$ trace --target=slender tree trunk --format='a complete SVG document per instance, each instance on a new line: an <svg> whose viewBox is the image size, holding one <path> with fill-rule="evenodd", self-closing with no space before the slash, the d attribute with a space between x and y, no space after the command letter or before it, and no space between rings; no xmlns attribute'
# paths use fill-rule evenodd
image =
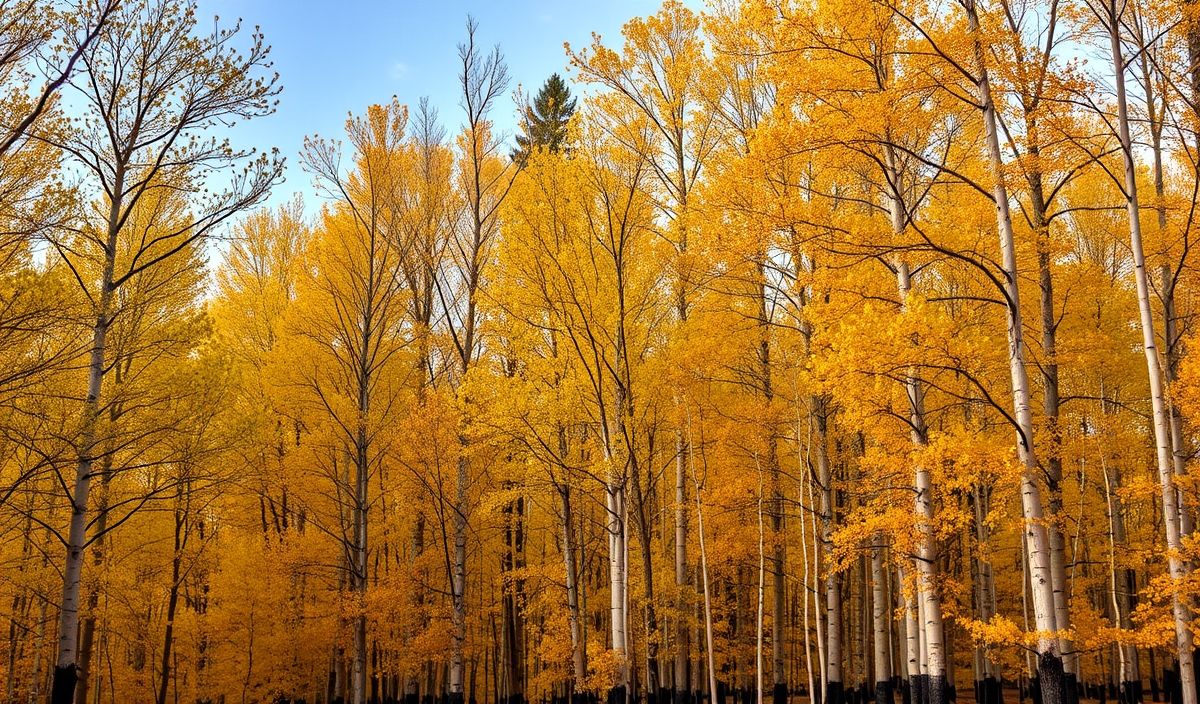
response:
<svg viewBox="0 0 1200 704"><path fill-rule="evenodd" d="M647 513L646 498L637 466L632 471L634 496L636 503L636 523L642 545L642 563L645 607L644 611L646 642L646 692L651 704L656 704L659 692L658 625L655 601L652 554L652 534Z"/></svg>
<svg viewBox="0 0 1200 704"><path fill-rule="evenodd" d="M1036 235L1043 353L1045 360L1041 366L1043 386L1043 408L1049 449L1046 459L1047 491L1050 517L1047 526L1049 541L1056 625L1060 631L1059 648L1064 655L1065 688L1064 695L1067 704L1078 702L1077 680L1078 668L1073 643L1068 635L1070 624L1066 567L1063 506L1059 376L1057 356L1057 322L1054 309L1053 280L1050 257L1050 236L1040 171L1032 169L1029 178L1030 186L1031 214ZM1037 150L1031 150L1035 162L1039 157Z"/></svg>
<svg viewBox="0 0 1200 704"><path fill-rule="evenodd" d="M467 545L467 491L469 479L467 451L467 439L460 435L460 454L457 464L456 489L453 524L454 552L452 575L451 649L449 667L449 692L450 704L464 704L464 650L466 635L466 601L465 597Z"/></svg>
<svg viewBox="0 0 1200 704"><path fill-rule="evenodd" d="M844 685L842 668L843 652L842 627L842 604L840 579L834 568L833 541L835 501L832 483L833 478L827 449L827 429L828 421L826 403L823 398L812 398L816 420L816 436L814 440L816 452L816 483L820 492L819 509L821 528L820 542L824 558L826 572L824 588L826 623L825 633L826 667L827 674L823 704L842 704Z"/></svg>
<svg viewBox="0 0 1200 704"><path fill-rule="evenodd" d="M1121 486L1120 472L1104 460L1102 468L1105 487L1110 536L1110 587L1115 620L1121 629L1133 630L1132 614L1133 608L1132 593L1136 578L1133 570L1127 568L1117 571L1114 562L1117 548L1126 546L1126 539L1122 504L1116 492ZM1137 647L1132 644L1122 644L1117 646L1121 669L1118 681L1122 704L1133 704L1142 700L1142 686Z"/></svg>
<svg viewBox="0 0 1200 704"><path fill-rule="evenodd" d="M174 549L172 557L171 585L168 596L159 685L157 691L156 704L167 704L167 691L172 672L172 655L175 619L181 582L182 555L186 537L187 512L183 505L185 500L180 493L176 498L177 505L174 520Z"/></svg>
<svg viewBox="0 0 1200 704"><path fill-rule="evenodd" d="M812 502L810 498L810 479L808 471L801 471L800 499L802 509L800 522L800 542L803 568L801 593L804 600L802 626L804 641L804 657L807 687L806 693L812 704L819 704L823 691L817 689L812 658L812 639L810 635L811 612L810 607L815 597L815 572L808 548L809 523L804 518L805 513L812 516ZM797 438L801 438L799 419L797 425ZM820 624L818 616L817 635L820 636ZM814 544L814 553L818 550ZM813 531L815 543L815 526ZM811 446L811 437L808 444Z"/></svg>
<svg viewBox="0 0 1200 704"><path fill-rule="evenodd" d="M1163 368L1164 383L1168 389L1177 381L1179 367L1182 357L1183 336L1179 329L1176 301L1176 290L1179 280L1165 263L1161 269L1163 284L1161 294L1163 300L1165 360ZM1173 468L1177 481L1182 481L1187 473L1188 450L1182 425L1183 419L1176 404L1167 399ZM1186 504L1184 493L1180 487L1176 489L1181 536L1190 536L1194 529L1194 520L1192 512ZM1160 209L1160 218L1166 218ZM1156 168L1161 172L1161 164ZM1161 229L1165 229L1164 221Z"/></svg>
<svg viewBox="0 0 1200 704"><path fill-rule="evenodd" d="M579 580L574 549L576 539L573 524L573 514L570 497L570 487L564 483L558 488L563 518L563 555L566 579L568 615L572 649L572 685L576 689L582 686L586 677L586 667L578 584Z"/></svg>
<svg viewBox="0 0 1200 704"><path fill-rule="evenodd" d="M920 603L921 629L924 645L924 662L928 672L928 681L922 684L927 688L928 704L945 704L947 691L946 654L944 639L944 628L937 582L937 554L933 546L932 525L934 518L931 499L932 483L929 471L923 467L919 467L916 478L916 511L919 523L919 539L916 563L917 583L917 595Z"/></svg>
<svg viewBox="0 0 1200 704"><path fill-rule="evenodd" d="M825 646L826 630L825 608L822 602L823 595L820 589L821 532L819 527L818 518L820 514L819 502L815 494L815 477L808 476L808 500L811 532L814 541L812 553L811 572L811 583L808 588L816 615L816 648L820 680L820 687L814 694L814 699L826 704L825 697L829 689L828 651ZM818 447L818 456L817 469L819 474L821 468L821 458L825 451L825 447ZM820 430L817 437L813 438L811 444L824 441L824 431ZM815 417L815 413L810 413L810 419Z"/></svg>
<svg viewBox="0 0 1200 704"><path fill-rule="evenodd" d="M88 597L87 611L81 623L78 659L78 682L76 686L75 704L88 704L88 697L90 682L93 646L101 588L99 574L103 567L105 558L102 538L98 538L93 548L92 568L98 573ZM96 510L96 524L94 535L103 536L107 528L109 487L112 469L112 451L106 453L102 461L101 484Z"/></svg>
<svg viewBox="0 0 1200 704"><path fill-rule="evenodd" d="M113 281L121 208L120 199L114 199L110 204L107 239L95 319L92 329L92 345L89 358L86 395L82 411L76 468L72 492L71 511L58 626L58 652L51 692L51 704L72 704L78 676L76 667L79 623L79 595L86 536L88 504L97 443L97 427L100 419L102 390L106 367L107 336L111 323L113 295ZM124 182L123 173L118 169L115 192L120 193Z"/></svg>
<svg viewBox="0 0 1200 704"><path fill-rule="evenodd" d="M766 564L765 545L763 495L763 481L761 468L759 468L759 486L757 512L758 544L759 563L758 568L756 618L756 664L755 668L756 688L756 704L764 704L764 659L763 655L765 578Z"/></svg>
<svg viewBox="0 0 1200 704"><path fill-rule="evenodd" d="M933 529L935 518L932 477L928 469L919 464L914 471L914 513L917 523L918 540L915 566L924 655L921 666L928 671L928 680L922 680L921 689L931 704L944 704L947 692L944 629L938 583L938 558ZM919 380L910 372L906 376L905 382L910 414L911 442L917 450L927 444L927 425L925 417L924 391ZM911 282L907 263L902 261L896 266L902 310L906 308Z"/></svg>
<svg viewBox="0 0 1200 704"><path fill-rule="evenodd" d="M937 592L938 578L937 552L933 531L935 516L932 493L933 489L931 475L925 466L916 466L914 473L914 515L917 523L918 543L915 563L917 576L917 597L920 601L921 626L927 655L920 663L928 670L928 681L922 679L920 691L928 693L930 704L943 704L946 697L946 666L943 623L940 596ZM905 375L905 387L908 400L912 445L917 451L927 444L927 424L924 405L924 389L911 368ZM903 180L894 151L888 148L886 164L892 188L890 211L893 231L898 235L904 232L908 215L903 200ZM895 265L901 313L907 311L908 297L912 286L908 263L900 259Z"/></svg>
<svg viewBox="0 0 1200 704"><path fill-rule="evenodd" d="M768 420L766 429L768 446L766 459L771 491L770 508L772 540L771 562L773 597L772 644L773 704L787 704L788 688L786 673L786 576L785 571L786 545L784 529L784 500L780 474L781 470L778 453L778 434L773 420ZM756 290L758 313L758 361L763 404L769 409L773 402L773 386L771 344L771 314L766 292L769 285L765 253L757 256L758 278Z"/></svg>
<svg viewBox="0 0 1200 704"><path fill-rule="evenodd" d="M687 526L685 473L688 459L692 451L689 443L682 432L676 432L675 487L675 582L679 596L676 608L675 648L672 685L674 701L678 704L685 702L685 687L688 680L690 657L689 629L685 615L688 609L686 590L688 578L687 567Z"/></svg>
<svg viewBox="0 0 1200 704"><path fill-rule="evenodd" d="M906 672L908 681L906 704L920 704L922 698L921 693L921 641L917 601L914 588L910 588L907 582L905 570L902 566L898 568L898 578L903 593L904 611Z"/></svg>
<svg viewBox="0 0 1200 704"><path fill-rule="evenodd" d="M784 513L784 499L782 493L777 446L778 441L772 431L769 441L768 458L771 476L772 580L773 597L772 632L773 704L787 704L789 694L786 673L786 591Z"/></svg>
<svg viewBox="0 0 1200 704"><path fill-rule="evenodd" d="M872 599L872 616L874 659L874 683L876 704L893 704L891 660L889 650L891 637L889 624L890 608L886 594L884 548L880 541L871 548L870 560Z"/></svg>
<svg viewBox="0 0 1200 704"><path fill-rule="evenodd" d="M1049 537L1044 522L1043 502L1037 480L1040 470L1035 454L1029 380L1026 365L1014 235L1009 208L1009 196L1005 180L995 109L986 67L984 45L974 0L967 0L965 5L974 42L978 86L993 182L993 191L1002 257L1007 316L1008 351L1018 455L1023 467L1021 486L1022 509L1025 521L1026 557L1028 561L1036 627L1043 634L1037 645L1039 677L1043 704L1064 704L1064 677L1060 642L1052 635L1057 631Z"/></svg>
<svg viewBox="0 0 1200 704"><path fill-rule="evenodd" d="M1169 413L1158 355L1141 229L1135 159L1132 150L1124 73L1125 67L1119 31L1121 11L1114 0L1109 0L1106 7L1116 94L1119 136L1123 154L1125 177L1125 193L1141 325L1153 412L1153 429L1162 495L1162 506L1166 531L1168 568L1172 581L1179 587L1188 574L1187 566L1182 557L1181 524L1178 497L1174 481ZM1176 639L1176 647L1183 704L1197 704L1197 698L1189 607L1177 591L1173 596L1173 611Z"/></svg>
<svg viewBox="0 0 1200 704"><path fill-rule="evenodd" d="M701 571L704 605L704 618L709 698L710 704L724 704L718 701L719 693L716 677L714 654L713 624L709 578L701 496L701 486L693 471L693 477L697 516L697 531L698 535L701 561Z"/></svg>
<svg viewBox="0 0 1200 704"><path fill-rule="evenodd" d="M627 554L626 531L625 488L619 479L611 477L606 492L607 526L609 555L611 644L618 660L617 684L610 696L610 704L624 704L629 693L630 671L628 660L628 643L626 627Z"/></svg>
<svg viewBox="0 0 1200 704"><path fill-rule="evenodd" d="M994 605L995 591L992 564L985 556L981 555L973 559L976 569L976 585L975 596L977 617L984 622L990 622L996 613ZM1001 704L1001 695L998 668L989 657L981 644L976 651L977 667L976 698L978 704ZM974 516L975 540L980 551L986 550L989 540L989 534L985 519L989 511L990 487L976 485L972 498Z"/></svg>

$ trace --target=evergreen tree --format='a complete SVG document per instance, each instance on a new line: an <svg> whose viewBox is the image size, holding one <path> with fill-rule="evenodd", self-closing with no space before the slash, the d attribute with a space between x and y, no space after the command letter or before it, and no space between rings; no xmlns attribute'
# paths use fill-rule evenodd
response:
<svg viewBox="0 0 1200 704"><path fill-rule="evenodd" d="M567 123L575 111L576 103L565 81L556 73L548 78L538 92L532 104L524 107L523 134L516 136L517 148L513 150L511 157L515 162L524 163L528 155L536 148L541 147L553 152L560 151L566 139Z"/></svg>

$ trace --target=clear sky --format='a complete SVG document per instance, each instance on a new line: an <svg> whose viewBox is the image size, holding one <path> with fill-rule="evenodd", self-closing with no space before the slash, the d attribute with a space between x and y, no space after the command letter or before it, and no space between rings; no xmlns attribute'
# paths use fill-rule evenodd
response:
<svg viewBox="0 0 1200 704"><path fill-rule="evenodd" d="M279 148L288 161L286 181L275 188L270 203L285 201L298 191L304 194L309 213L319 208L311 187L311 177L300 169L297 157L304 135L341 136L348 111L359 113L372 103L383 103L393 95L412 107L421 96L428 96L451 135L462 123L457 90L457 44L464 39L467 14L479 20L478 40L486 47L499 43L510 67L510 91L519 85L533 93L553 71L569 79L563 41L576 48L588 45L593 30L612 46L620 45L620 28L630 17L654 13L660 0L533 0L488 2L479 0L198 0L202 28L215 13L224 25L240 17L245 31L259 25L272 49L272 56L284 88L276 114L236 126L230 134L237 145ZM507 94L493 115L499 128L510 135L515 125L514 101Z"/></svg>

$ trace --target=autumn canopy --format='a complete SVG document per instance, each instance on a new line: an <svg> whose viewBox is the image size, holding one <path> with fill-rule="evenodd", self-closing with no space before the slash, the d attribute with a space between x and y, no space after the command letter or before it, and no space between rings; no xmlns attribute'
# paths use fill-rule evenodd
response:
<svg viewBox="0 0 1200 704"><path fill-rule="evenodd" d="M420 95L357 107L340 135L308 137L299 155L228 140L242 124L275 113L284 85L260 30L202 16L193 0L0 0L0 621L0 702L26 703L797 704L1197 703L1195 614L1200 613L1200 359L1200 251L1200 14L1189 0L671 0L533 76L515 77L476 21L467 18L453 67L459 111L442 114ZM271 207L287 158L302 167L313 194Z"/></svg>

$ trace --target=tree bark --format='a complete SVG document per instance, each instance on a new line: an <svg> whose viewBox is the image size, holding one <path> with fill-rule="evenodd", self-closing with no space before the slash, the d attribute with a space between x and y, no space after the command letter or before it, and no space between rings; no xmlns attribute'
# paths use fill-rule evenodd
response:
<svg viewBox="0 0 1200 704"><path fill-rule="evenodd" d="M1153 413L1153 428L1168 552L1167 556L1169 573L1176 587L1180 588L1189 571L1181 553L1181 520L1172 459L1171 430L1165 390L1158 355L1141 229L1135 158L1132 149L1124 75L1125 67L1120 35L1120 11L1115 0L1107 0L1106 8L1116 95L1119 137L1123 156L1125 181L1124 186L1140 318ZM1189 607L1177 590L1172 599L1176 641L1176 649L1183 704L1196 704L1197 698Z"/></svg>
<svg viewBox="0 0 1200 704"><path fill-rule="evenodd" d="M714 653L713 623L706 547L701 496L701 484L695 479L693 470L693 476L697 518L697 532L699 541L704 608L704 622L706 641L706 652L709 695L709 702L713 704L724 704L719 700L719 692L716 676Z"/></svg>
<svg viewBox="0 0 1200 704"><path fill-rule="evenodd" d="M683 704L688 679L690 658L689 630L686 615L688 608L686 589L688 580L687 559L686 466L692 448L680 430L676 432L675 488L675 582L679 596L676 608L675 648L672 685L675 704Z"/></svg>
<svg viewBox="0 0 1200 704"><path fill-rule="evenodd" d="M464 649L466 637L466 603L465 599L467 544L467 490L469 479L469 461L466 455L468 443L465 436L460 436L460 455L457 462L456 489L453 523L454 548L452 574L451 648L448 678L448 685L450 704L461 704L464 700Z"/></svg>
<svg viewBox="0 0 1200 704"><path fill-rule="evenodd" d="M825 694L823 704L841 704L844 685L842 666L843 655L842 636L842 606L840 578L834 569L833 540L835 503L832 482L832 472L828 455L827 440L828 412L824 398L813 397L811 401L816 419L816 435L814 439L816 454L817 485L819 490L820 540L826 571L824 587L826 626L825 630L826 672Z"/></svg>
<svg viewBox="0 0 1200 704"><path fill-rule="evenodd" d="M877 543L871 547L870 561L872 597L872 617L874 656L874 683L876 704L890 704L894 701L892 687L891 657L889 652L891 635L889 622L890 616L890 605L886 594L884 550L880 537L876 537Z"/></svg>
<svg viewBox="0 0 1200 704"><path fill-rule="evenodd" d="M121 218L121 200L115 199L110 203L104 261L94 323L92 329L92 345L89 358L86 395L81 420L76 468L72 492L71 511L58 626L59 645L51 692L51 704L72 704L78 676L77 669L79 595L86 536L88 505L97 441L97 428L100 417L108 333L112 320L113 280ZM120 193L124 182L123 171L118 168L115 180L117 187L115 192Z"/></svg>
<svg viewBox="0 0 1200 704"><path fill-rule="evenodd" d="M651 704L655 704L659 693L658 628L655 600L652 555L652 534L647 513L646 498L636 464L632 470L633 488L636 505L635 517L642 549L642 564L645 606L644 611L646 642L646 692Z"/></svg>
<svg viewBox="0 0 1200 704"><path fill-rule="evenodd" d="M75 704L88 704L93 644L101 589L97 580L88 596L87 612L81 623L78 659L78 679L75 696ZM102 538L107 528L109 484L111 480L112 464L111 451L108 451L102 461L103 468L100 474L101 482L100 493L97 501L94 538L97 542L93 549L92 568L100 573L105 561Z"/></svg>
<svg viewBox="0 0 1200 704"><path fill-rule="evenodd" d="M1014 235L1009 207L1009 197L1000 147L995 104L992 97L975 0L964 2L974 45L977 84L993 181L993 191L1003 267L1003 292L1006 297L1008 353L1018 456L1023 466L1021 485L1022 512L1025 520L1026 554L1029 570L1036 628L1042 634L1037 645L1039 677L1043 704L1063 704L1064 677L1060 642L1053 635L1057 630L1049 536L1045 527L1043 502L1037 480L1040 470L1035 454L1029 380L1026 365Z"/></svg>
<svg viewBox="0 0 1200 704"><path fill-rule="evenodd" d="M181 579L182 553L187 540L186 532L188 518L181 489L176 498L176 506L174 518L174 548L172 557L171 582L168 598L159 683L157 691L156 704L167 704L167 691L172 671L172 650L174 643L174 629Z"/></svg>
<svg viewBox="0 0 1200 704"><path fill-rule="evenodd" d="M905 654L907 681L906 704L920 704L922 698L921 693L921 641L917 602L914 589L908 587L905 568L901 565L898 569L898 578L903 595L904 613Z"/></svg>
<svg viewBox="0 0 1200 704"><path fill-rule="evenodd" d="M763 655L765 578L766 563L764 529L763 486L762 471L759 467L759 480L757 510L758 548L758 575L757 584L755 666L756 698L756 704L764 704L764 659Z"/></svg>
<svg viewBox="0 0 1200 704"><path fill-rule="evenodd" d="M570 498L570 487L564 484L558 488L563 518L563 555L566 577L566 587L569 625L572 647L572 685L577 689L582 686L586 676L586 666L578 585L579 581L574 550L576 540L573 524L573 515Z"/></svg>
<svg viewBox="0 0 1200 704"><path fill-rule="evenodd" d="M611 636L612 646L618 660L618 672L617 683L610 695L610 704L624 704L629 696L630 674L628 659L628 642L626 628L627 552L626 529L625 488L620 480L612 478L606 489L607 527L609 550Z"/></svg>

